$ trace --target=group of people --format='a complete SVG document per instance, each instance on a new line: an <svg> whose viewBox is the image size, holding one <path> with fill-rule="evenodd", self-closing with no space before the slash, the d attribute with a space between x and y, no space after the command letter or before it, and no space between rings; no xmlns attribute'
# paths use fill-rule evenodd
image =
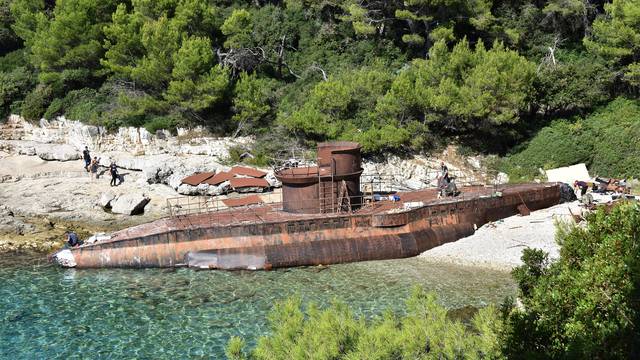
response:
<svg viewBox="0 0 640 360"><path fill-rule="evenodd" d="M439 192L437 197L457 196L459 193L458 189L454 181L453 177L450 176L448 169L444 162L440 162L441 167L437 179Z"/></svg>
<svg viewBox="0 0 640 360"><path fill-rule="evenodd" d="M97 179L98 175L98 170L100 159L96 155L92 158L89 150L86 145L83 151L84 167L86 171L90 173L91 181ZM109 167L109 171L111 176L110 186L118 186L122 182L122 178L118 172L118 167L114 161L112 161Z"/></svg>
<svg viewBox="0 0 640 360"><path fill-rule="evenodd" d="M590 188L593 193L605 193L609 192L620 193L628 193L629 191L627 184L626 179L622 179L604 178L596 177L593 181L589 181L575 180L573 184L574 189L577 193L579 191L581 197L585 195Z"/></svg>

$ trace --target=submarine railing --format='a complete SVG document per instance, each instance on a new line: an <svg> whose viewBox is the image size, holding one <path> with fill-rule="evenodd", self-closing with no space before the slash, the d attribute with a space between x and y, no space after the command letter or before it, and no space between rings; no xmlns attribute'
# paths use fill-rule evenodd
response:
<svg viewBox="0 0 640 360"><path fill-rule="evenodd" d="M254 222L264 222L268 220L285 218L294 220L296 215L309 217L316 214L300 214L285 212L283 210L285 204L280 200L265 200L261 198L259 202L238 206L228 207L223 201L230 199L219 199L212 196L194 196L167 198L167 207L170 218L178 218L184 221L191 221L187 215L202 214L209 214L208 218L217 223L222 223L222 218L226 224ZM362 205L357 209L351 209L347 212L332 206L332 211L320 213L327 215L335 214L340 215L351 212L362 212L374 210L377 204L383 204L388 200L374 201L375 195L383 199L386 194L395 194L396 191L413 190L399 187L394 181L394 175L385 175L375 174L361 176L360 186L361 194L349 196L349 203ZM497 181L497 172L489 172L484 178L493 180L490 184L467 181L462 181L455 171L450 171L451 176L456 180L456 184L461 187L468 186L482 188L487 192L492 189L491 194L498 194L500 187ZM476 191L470 193L463 191L458 196L441 198L424 199L425 205L432 204L435 200L439 203L446 203L450 201L459 202L483 196ZM420 190L437 190L438 188L432 185L438 178L440 171L428 171L422 181L425 187ZM318 205L319 199L289 201L287 204L298 205L302 202L310 204L310 208ZM245 215L239 218L237 214Z"/></svg>
<svg viewBox="0 0 640 360"><path fill-rule="evenodd" d="M235 210L240 209L260 209L267 206L278 211L282 211L285 202L279 201L264 201L238 206L226 206L223 201L230 199L217 199L212 196L200 196L194 197L190 196L188 197L179 197L167 199L167 207L170 217ZM372 193L354 196L349 196L350 203L363 204L363 208L372 203L385 203L388 199L387 195L392 196L395 192L381 192L375 191ZM478 197L478 192L468 193L462 192L458 196L441 198L441 202L449 198L456 201L465 200L470 197ZM312 199L308 200L300 200L288 202L286 204L317 204L318 199ZM346 211L328 211L323 213L343 213ZM426 201L436 200L436 197L430 199ZM491 187L482 187L487 190ZM289 214L297 214L295 213L286 213Z"/></svg>
<svg viewBox="0 0 640 360"><path fill-rule="evenodd" d="M203 213L219 212L228 208L224 203L222 199L217 199L212 196L200 196L194 197L188 196L186 197L177 197L167 199L167 208L170 217L189 215ZM394 182L395 175L362 175L360 183L360 190L363 195L349 196L349 200L354 204L354 200L361 200L361 204L365 202L367 194L391 194L397 191L408 190L415 190L409 188L400 186ZM437 177L439 171L429 171L422 183L426 189L437 189L437 187L431 185ZM463 181L461 183L455 172L450 172L459 186L473 185L473 182ZM279 203L283 206L282 201L262 201L258 204L249 204L248 206L271 204ZM298 200L294 202L286 202L289 204L299 204L304 201L314 201L319 203L321 200ZM331 209L336 209L336 206L331 206ZM494 182L494 191L496 186Z"/></svg>
<svg viewBox="0 0 640 360"><path fill-rule="evenodd" d="M353 196L349 196L350 203L361 203L360 207L356 209L337 208L333 211L321 213L290 213L283 210L285 204L281 201L264 202L231 207L224 205L223 200L210 197L200 197L174 198L173 200L181 200L183 204L170 203L172 199L168 199L170 217L177 220L187 227L192 227L206 225L225 225L259 223L287 220L306 219L321 216L327 217L340 216L352 213L369 214L378 212L383 213L388 211L395 212L401 212L428 205L461 202L468 200L487 197L501 196L500 192L490 185L469 193L463 192L457 196L437 198L435 193L430 197L421 200L405 201L402 206L394 206L393 195L370 194ZM310 205L317 205L317 199L295 201L298 205L301 201ZM190 215L204 215L196 219Z"/></svg>

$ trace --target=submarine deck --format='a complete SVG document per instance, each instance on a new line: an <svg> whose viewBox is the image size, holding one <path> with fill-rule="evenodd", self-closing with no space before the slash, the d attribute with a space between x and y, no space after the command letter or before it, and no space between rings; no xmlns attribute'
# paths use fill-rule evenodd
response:
<svg viewBox="0 0 640 360"><path fill-rule="evenodd" d="M302 220L321 219L354 215L368 215L379 214L402 210L406 203L419 202L424 206L458 202L488 196L497 191L505 194L543 189L547 184L521 184L523 185L493 186L472 186L460 188L461 193L458 197L437 198L438 192L435 188L395 193L401 198L397 201L388 200L371 202L364 205L358 210L349 212L303 214L286 212L282 210L282 203L269 203L236 208L229 208L221 210L194 214L167 217L148 223L121 230L113 233L111 239L100 242L113 242L143 236L152 235L175 230L257 223L270 223ZM86 244L81 247L89 247L94 244Z"/></svg>

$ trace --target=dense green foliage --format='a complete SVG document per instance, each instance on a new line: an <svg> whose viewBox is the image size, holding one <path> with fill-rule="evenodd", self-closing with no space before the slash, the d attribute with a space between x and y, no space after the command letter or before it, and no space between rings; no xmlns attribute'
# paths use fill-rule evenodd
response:
<svg viewBox="0 0 640 360"><path fill-rule="evenodd" d="M280 127L279 133L303 141L345 139L361 141L366 151L427 149L449 141L460 141L478 150L504 152L557 118L584 115L618 96L635 97L640 85L640 25L637 0L594 1L570 0L527 1L457 0L367 1L339 0L332 2L313 0L250 1L238 0L127 0L0 0L0 117L15 111L32 120L62 115L112 128L124 125L146 126L151 129L198 123L222 134L264 134Z"/></svg>
<svg viewBox="0 0 640 360"><path fill-rule="evenodd" d="M592 173L603 176L610 176L623 178L632 177L636 178L640 177L640 145L635 139L640 139L640 102L623 99L618 99L584 118L578 118L571 120L557 120L549 126L542 129L520 150L505 159L502 170L506 171L514 181L528 180L539 175L539 168L546 169L583 162L587 164Z"/></svg>
<svg viewBox="0 0 640 360"><path fill-rule="evenodd" d="M502 330L497 311L492 307L483 308L473 318L469 326L447 317L447 310L437 303L435 295L427 293L417 287L407 301L407 315L397 316L389 312L369 322L356 318L345 304L335 303L328 309L320 309L312 304L303 309L299 299L290 299L275 306L269 316L269 322L273 334L261 338L256 347L249 354L245 353L243 340L237 338L231 339L227 348L227 355L229 359L391 359L493 359L500 358L500 343L498 337Z"/></svg>
<svg viewBox="0 0 640 360"><path fill-rule="evenodd" d="M539 250L526 250L523 258L525 265L515 269L513 274L518 282L524 310L515 310L510 314L505 337L506 354L511 358L622 359L631 359L640 357L640 331L637 326L640 319L640 208L636 202L615 207L609 215L602 209L589 216L586 228L578 227L560 228L557 234L557 241L562 245L560 260L550 263L546 254Z"/></svg>

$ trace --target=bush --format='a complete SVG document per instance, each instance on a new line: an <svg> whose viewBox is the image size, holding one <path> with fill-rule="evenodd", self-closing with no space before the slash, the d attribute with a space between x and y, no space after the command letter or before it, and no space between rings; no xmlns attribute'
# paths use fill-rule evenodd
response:
<svg viewBox="0 0 640 360"><path fill-rule="evenodd" d="M547 114L560 113L570 111L580 111L592 109L609 99L608 89L613 81L602 60L586 54L574 53L566 53L561 50L557 65L542 67L536 78L536 101Z"/></svg>
<svg viewBox="0 0 640 360"><path fill-rule="evenodd" d="M243 154L249 151L248 150L245 146L239 145L236 145L229 147L228 150L229 155L227 159L225 159L225 163L229 164L230 165L240 163L243 161L242 157L242 153Z"/></svg>
<svg viewBox="0 0 640 360"><path fill-rule="evenodd" d="M176 127L178 123L178 120L172 117L168 116L162 116L158 117L155 117L148 121L144 125L145 129L154 135L158 130L167 130L171 132L175 132Z"/></svg>
<svg viewBox="0 0 640 360"><path fill-rule="evenodd" d="M326 81L317 83L308 93L305 102L290 114L281 112L277 121L291 131L303 133L313 140L352 140L361 141L365 152L374 152L391 148L397 148L409 142L410 138L406 129L402 128L398 122L387 123L374 113L376 104L385 94L391 86L394 76L381 62L371 66L342 72Z"/></svg>
<svg viewBox="0 0 640 360"><path fill-rule="evenodd" d="M32 121L36 121L41 119L53 98L53 90L51 86L45 85L39 85L25 97L21 107L21 115L26 119Z"/></svg>
<svg viewBox="0 0 640 360"><path fill-rule="evenodd" d="M636 203L625 203L612 209L609 215L603 208L588 216L586 228L576 226L568 228L560 226L556 239L562 246L559 261L549 264L546 255L539 250L525 250L523 257L524 265L514 270L513 275L518 282L524 310L513 310L508 317L505 341L505 350L507 355L514 358L595 359L630 359L640 357L640 330L637 325L640 320L640 237L640 206Z"/></svg>
<svg viewBox="0 0 640 360"><path fill-rule="evenodd" d="M244 163L250 165L264 167L268 166L272 164L272 160L282 153L296 147L296 143L294 139L290 138L283 129L279 127L258 135L254 143L250 147L240 145L229 148L229 156L226 162L230 164ZM250 153L253 157L240 158L245 153Z"/></svg>
<svg viewBox="0 0 640 360"><path fill-rule="evenodd" d="M0 72L0 117L4 118L10 111L11 105L22 97L22 94L28 91L33 85L33 74L25 67L19 67L7 72Z"/></svg>
<svg viewBox="0 0 640 360"><path fill-rule="evenodd" d="M509 157L504 165L503 171L509 174L510 180L516 182L529 180L539 175L538 168L547 169L583 162L588 162L591 156L592 148L590 142L584 142L583 135L584 130L581 122L574 123L564 120L559 120L540 130L532 140L519 152Z"/></svg>
<svg viewBox="0 0 640 360"><path fill-rule="evenodd" d="M593 174L611 177L640 177L640 164L637 160L640 156L640 144L634 139L640 139L640 101L619 98L584 119L568 120L559 120L542 129L526 144L507 157L503 163L501 170L507 173L513 181L522 181L529 180L538 174L537 168L546 169L585 162Z"/></svg>
<svg viewBox="0 0 640 360"><path fill-rule="evenodd" d="M119 91L117 98L113 100L112 106L106 117L106 124L108 128L116 128L122 126L131 126L138 127L143 126L152 119L164 116L168 114L170 110L170 105L165 101L143 92Z"/></svg>
<svg viewBox="0 0 640 360"><path fill-rule="evenodd" d="M27 62L25 58L24 49L20 49L6 54L6 55L0 57L0 72L10 72L15 69L19 67L23 67L27 66Z"/></svg>
<svg viewBox="0 0 640 360"><path fill-rule="evenodd" d="M596 174L614 177L640 177L640 143L636 140L640 139L640 102L623 99L617 99L609 104L605 109L588 118L589 133L587 138L583 138L585 142L590 138L593 142L592 158L589 163L591 170Z"/></svg>
<svg viewBox="0 0 640 360"><path fill-rule="evenodd" d="M260 338L255 349L248 354L244 350L244 342L238 338L231 338L227 348L227 356L231 359L423 359L429 358L462 359L501 359L499 336L502 324L495 308L491 306L480 310L473 318L469 327L447 317L447 310L438 304L435 295L427 293L419 288L415 288L407 302L407 315L399 317L389 311L368 323L362 319L356 318L351 310L344 304L337 302L327 309L320 309L312 304L303 309L299 298L290 299L275 306L269 316L271 334Z"/></svg>
<svg viewBox="0 0 640 360"><path fill-rule="evenodd" d="M51 119L63 115L70 119L83 121L83 122L96 124L100 122L101 117L106 100L105 96L90 88L70 91L64 98L57 98L52 101L44 114L44 118Z"/></svg>
<svg viewBox="0 0 640 360"><path fill-rule="evenodd" d="M44 118L48 119L52 119L56 117L64 114L64 103L65 105L64 99L60 98L55 98L50 104L47 109L43 115Z"/></svg>

